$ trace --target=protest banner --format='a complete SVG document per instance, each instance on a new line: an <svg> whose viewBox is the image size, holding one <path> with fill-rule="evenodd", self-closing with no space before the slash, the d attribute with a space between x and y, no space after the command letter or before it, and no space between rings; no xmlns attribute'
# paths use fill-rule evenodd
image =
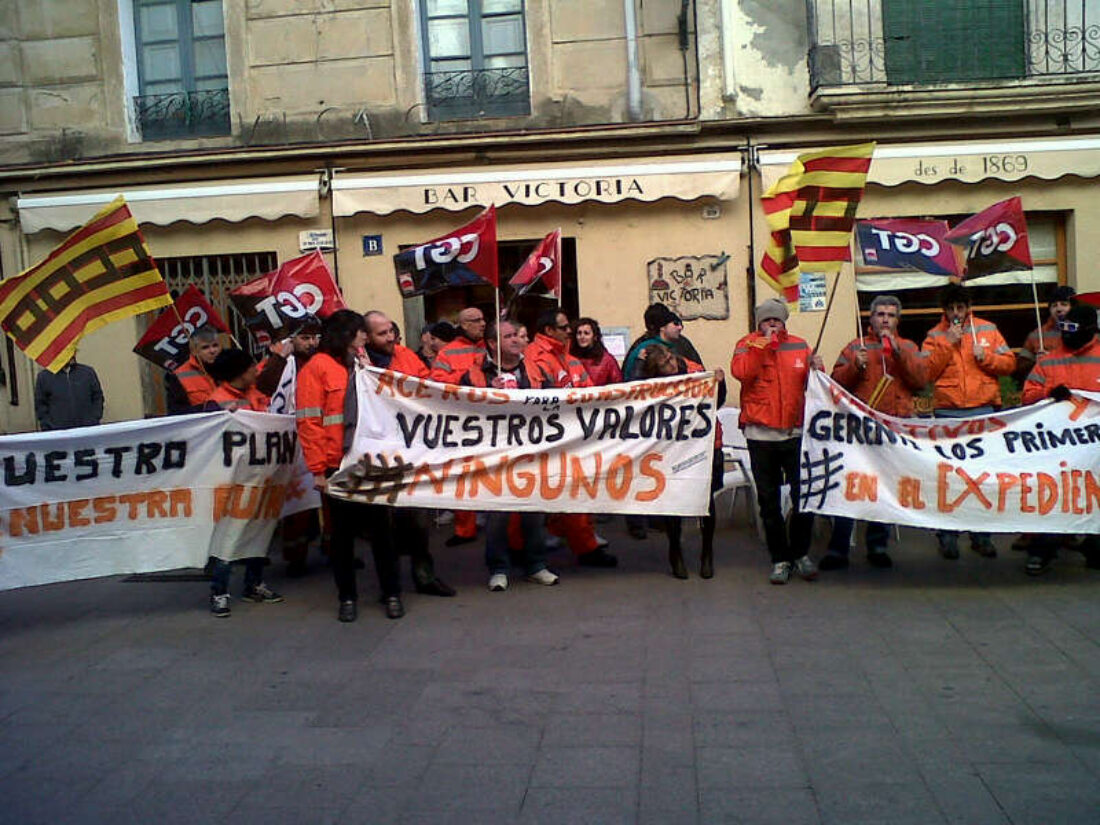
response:
<svg viewBox="0 0 1100 825"><path fill-rule="evenodd" d="M505 511L635 513L698 516L708 512L712 452L714 448L716 382L711 372L600 387L540 390L504 390L454 386L371 368L356 371L358 418L352 446L327 488L332 495L352 501L414 507Z"/></svg>
<svg viewBox="0 0 1100 825"><path fill-rule="evenodd" d="M192 284L177 297L173 306L161 312L135 346L133 352L170 372L190 357L189 342L191 334L200 327L208 325L221 332L229 334L230 330L224 321L198 288Z"/></svg>
<svg viewBox="0 0 1100 825"><path fill-rule="evenodd" d="M1100 515L1100 393L1074 395L1072 402L1048 402L966 419L898 419L872 410L822 373L814 371L808 384L802 442L801 505L807 511L923 528L1007 532L1096 533Z"/></svg>
<svg viewBox="0 0 1100 825"><path fill-rule="evenodd" d="M0 436L0 590L98 576L202 566L210 555L228 560L264 555L279 518L319 504L317 492L301 483L308 474L299 448L294 418L240 410L126 422L70 430Z"/></svg>
<svg viewBox="0 0 1100 825"><path fill-rule="evenodd" d="M947 240L949 229L947 222L942 220L897 219L858 220L856 229L859 247L865 264L890 269L910 269L937 275L951 276L959 274L959 267L954 248Z"/></svg>
<svg viewBox="0 0 1100 825"><path fill-rule="evenodd" d="M277 269L230 291L230 299L245 320L250 331L260 346L268 346L271 342L287 336L287 319L298 320L310 315L323 319L346 305L323 256L318 250L308 254L285 262Z"/></svg>

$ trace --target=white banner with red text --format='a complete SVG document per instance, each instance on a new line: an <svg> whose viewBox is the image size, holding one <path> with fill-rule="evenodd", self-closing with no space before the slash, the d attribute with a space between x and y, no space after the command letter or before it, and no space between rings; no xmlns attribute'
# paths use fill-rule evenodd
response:
<svg viewBox="0 0 1100 825"><path fill-rule="evenodd" d="M275 526L282 516L320 505L298 444L294 417L238 410L117 423L70 430L0 436L0 590L100 576L203 566L210 555L228 560L266 555Z"/></svg>
<svg viewBox="0 0 1100 825"><path fill-rule="evenodd" d="M1075 393L1069 402L1047 402L964 419L936 418L897 419L872 410L821 372L813 371L808 384L802 442L800 497L803 510L923 528L1000 532L1097 533L1100 522L1100 393Z"/></svg>
<svg viewBox="0 0 1100 825"><path fill-rule="evenodd" d="M333 495L353 501L400 506L474 510L598 513L637 513L691 516L705 515L709 507L712 454L714 447L716 382L711 372L599 387L540 390L508 390L453 386L371 368L356 370L358 419L352 446L327 488Z"/></svg>

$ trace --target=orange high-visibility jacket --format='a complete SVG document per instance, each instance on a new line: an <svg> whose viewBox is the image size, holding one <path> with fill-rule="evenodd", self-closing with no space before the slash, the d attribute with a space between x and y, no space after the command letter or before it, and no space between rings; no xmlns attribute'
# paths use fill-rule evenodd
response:
<svg viewBox="0 0 1100 825"><path fill-rule="evenodd" d="M856 339L850 342L838 357L831 373L833 380L868 404L885 372L894 379L884 389L874 408L887 414L902 417L911 417L914 412L913 394L924 388L927 383L926 371L927 354L920 351L914 342L895 336L900 346L892 349L890 355L886 357L880 337L868 331L863 344L867 352L867 368L860 372L856 363L856 354L860 347L860 340Z"/></svg>
<svg viewBox="0 0 1100 825"><path fill-rule="evenodd" d="M463 335L459 335L438 352L431 368L430 375L431 380L454 384L458 384L462 376L472 367L479 366L487 353L485 341L475 342L471 341Z"/></svg>
<svg viewBox="0 0 1100 825"><path fill-rule="evenodd" d="M1090 344L1074 352L1062 346L1041 357L1025 382L1021 403L1030 404L1046 398L1055 387L1063 385L1069 389L1077 389L1100 392L1100 340L1094 337Z"/></svg>
<svg viewBox="0 0 1100 825"><path fill-rule="evenodd" d="M208 373L206 368L192 355L189 359L177 368L174 372L184 389L192 406L199 406L206 402L217 387L217 383Z"/></svg>
<svg viewBox="0 0 1100 825"><path fill-rule="evenodd" d="M933 401L935 409L967 409L989 405L998 408L1002 405L998 376L1011 374L1015 370L1016 358L993 323L972 315L962 326L963 335L958 345L952 346L947 337L949 326L945 316L927 335L921 350L928 353L927 378L933 385ZM975 331L979 342L986 350L985 362L979 364L974 357Z"/></svg>
<svg viewBox="0 0 1100 825"><path fill-rule="evenodd" d="M805 340L784 332L780 333L773 347L764 333L756 331L744 337L737 343L730 367L731 374L741 382L741 411L739 422L742 429L749 424L778 429L791 429L802 425L806 382L811 366L812 351Z"/></svg>
<svg viewBox="0 0 1100 825"><path fill-rule="evenodd" d="M544 388L589 387L593 385L591 380L581 361L568 353L566 345L542 333L538 333L525 350L524 359L533 387Z"/></svg>
<svg viewBox="0 0 1100 825"><path fill-rule="evenodd" d="M349 369L328 354L319 352L298 372L296 392L296 415L299 440L309 470L317 476L338 468L343 456L344 419L344 402L349 383Z"/></svg>
<svg viewBox="0 0 1100 825"><path fill-rule="evenodd" d="M393 358L388 368L396 372L420 378L429 378L429 371L421 359L413 350L396 343Z"/></svg>
<svg viewBox="0 0 1100 825"><path fill-rule="evenodd" d="M253 386L243 393L226 383L221 383L214 391L208 400L218 403L223 409L227 409L235 402L240 402L239 409L246 409L259 412L267 412L271 400Z"/></svg>

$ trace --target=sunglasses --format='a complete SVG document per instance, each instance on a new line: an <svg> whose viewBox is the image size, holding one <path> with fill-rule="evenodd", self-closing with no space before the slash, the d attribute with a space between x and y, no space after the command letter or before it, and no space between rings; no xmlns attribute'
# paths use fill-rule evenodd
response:
<svg viewBox="0 0 1100 825"><path fill-rule="evenodd" d="M1058 329L1063 332L1075 333L1079 330L1080 326L1077 322L1062 320L1058 322Z"/></svg>

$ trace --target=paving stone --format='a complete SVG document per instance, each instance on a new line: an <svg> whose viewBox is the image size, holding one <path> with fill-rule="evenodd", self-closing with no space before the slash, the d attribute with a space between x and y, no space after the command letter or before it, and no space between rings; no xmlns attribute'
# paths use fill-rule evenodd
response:
<svg viewBox="0 0 1100 825"><path fill-rule="evenodd" d="M539 750L531 783L532 787L636 787L639 779L640 755L638 749L625 747L543 747Z"/></svg>

